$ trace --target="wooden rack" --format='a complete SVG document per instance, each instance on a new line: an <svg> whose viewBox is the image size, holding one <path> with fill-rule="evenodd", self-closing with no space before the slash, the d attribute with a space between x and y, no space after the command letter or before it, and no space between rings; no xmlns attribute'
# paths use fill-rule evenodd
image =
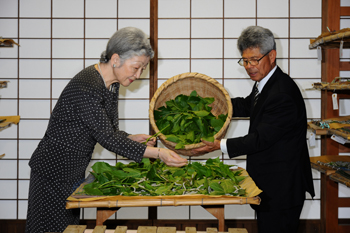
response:
<svg viewBox="0 0 350 233"><path fill-rule="evenodd" d="M343 130L346 128L332 128L322 127L317 124L317 121L310 121L312 122L308 122L308 127L314 131L316 135L336 135L341 137L345 139L346 140L350 140L350 132ZM343 116L345 117L341 117L326 119L322 120L322 122L325 122L333 120L342 121L350 121L350 116Z"/></svg>
<svg viewBox="0 0 350 233"><path fill-rule="evenodd" d="M330 48L339 48L340 46L340 44L343 40L343 48L350 48L350 29L348 28L330 33L327 35L323 37L316 39L311 39L310 42L309 49L314 49L318 47L319 46Z"/></svg>
<svg viewBox="0 0 350 233"><path fill-rule="evenodd" d="M323 233L341 233L350 232L350 225L339 224L338 215L338 207L350 207L350 198L339 198L338 193L338 182L333 179L326 173L321 172L321 220ZM331 83L335 77L339 77L340 71L350 71L350 63L347 61L340 61L339 53L340 41L344 41L344 48L348 47L349 43L348 36L343 30L343 34L334 36L332 35L328 38L324 38L323 42L316 40L311 42L309 46L310 50L319 46L322 50L322 76L321 83ZM350 7L341 7L340 0L322 0L322 32L335 31L340 31L340 18L343 16L350 16ZM330 138L328 132L323 131L324 134L321 133L321 155L338 155L343 152L349 152L350 148L346 145L342 145ZM336 90L330 90L324 89L321 93L321 119L327 119L339 117L339 109L333 109L333 103L332 96ZM349 90L345 90L346 93L341 93L337 95L337 101L341 98L349 98L350 94Z"/></svg>

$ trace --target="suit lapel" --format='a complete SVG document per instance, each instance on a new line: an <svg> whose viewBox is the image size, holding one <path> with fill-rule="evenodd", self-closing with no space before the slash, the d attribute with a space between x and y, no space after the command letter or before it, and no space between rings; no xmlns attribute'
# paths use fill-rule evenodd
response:
<svg viewBox="0 0 350 233"><path fill-rule="evenodd" d="M250 117L251 121L253 121L261 108L264 104L264 103L267 98L269 94L275 79L278 77L280 72L282 72L278 66L277 68L273 74L267 82L264 87L259 96L259 98L255 106L251 107L253 108L251 112L252 113Z"/></svg>

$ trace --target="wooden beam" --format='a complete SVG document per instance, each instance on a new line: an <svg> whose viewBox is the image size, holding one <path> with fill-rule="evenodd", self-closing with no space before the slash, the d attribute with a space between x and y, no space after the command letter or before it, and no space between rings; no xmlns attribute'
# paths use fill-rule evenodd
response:
<svg viewBox="0 0 350 233"><path fill-rule="evenodd" d="M335 77L339 77L340 66L339 53L339 49L323 49L322 53L321 76L321 80L324 82L331 82ZM340 29L340 0L322 0L322 32L327 32L328 29L332 31ZM339 116L339 110L333 110L332 99L332 92L323 91L321 94L321 118L324 119L331 118ZM328 137L323 137L324 139L321 143L321 154L338 154L339 148L339 144Z"/></svg>
<svg viewBox="0 0 350 233"><path fill-rule="evenodd" d="M323 232L328 233L339 233L338 230L338 183L334 182L328 178L330 177L323 173L321 173L321 220L322 224Z"/></svg>
<svg viewBox="0 0 350 233"><path fill-rule="evenodd" d="M149 96L149 100L150 102L152 98L158 87L158 0L150 0L150 42L152 47L154 51L154 56L153 58L150 62L150 81L149 85L150 87ZM149 126L149 134L151 135L155 134L155 133L150 123ZM154 207L151 211L155 211Z"/></svg>
<svg viewBox="0 0 350 233"><path fill-rule="evenodd" d="M150 42L152 47L154 51L154 56L150 63L150 101L158 87L158 83L157 85L158 79L158 28L158 0L150 0Z"/></svg>
<svg viewBox="0 0 350 233"><path fill-rule="evenodd" d="M338 198L338 206L341 207L350 207L350 198Z"/></svg>
<svg viewBox="0 0 350 233"><path fill-rule="evenodd" d="M349 233L350 231L350 225L339 225L338 228L338 233Z"/></svg>
<svg viewBox="0 0 350 233"><path fill-rule="evenodd" d="M215 217L218 219L218 227L219 231L223 232L225 228L225 224L224 209L224 205L216 206L218 205L203 205L201 206L205 209Z"/></svg>
<svg viewBox="0 0 350 233"><path fill-rule="evenodd" d="M96 225L98 226L103 225L104 222L112 215L118 210L120 209L120 207L114 208L104 208L98 207L97 210L96 221Z"/></svg>
<svg viewBox="0 0 350 233"><path fill-rule="evenodd" d="M340 16L350 16L350 7L341 7L340 10Z"/></svg>
<svg viewBox="0 0 350 233"><path fill-rule="evenodd" d="M340 71L350 71L350 62L340 62Z"/></svg>

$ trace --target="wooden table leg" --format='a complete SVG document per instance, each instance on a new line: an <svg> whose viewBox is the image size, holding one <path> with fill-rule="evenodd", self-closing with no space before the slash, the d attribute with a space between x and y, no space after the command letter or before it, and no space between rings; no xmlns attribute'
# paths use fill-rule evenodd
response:
<svg viewBox="0 0 350 233"><path fill-rule="evenodd" d="M96 226L103 225L104 222L112 215L120 209L120 207L112 208L102 208L98 207L97 209L96 222Z"/></svg>
<svg viewBox="0 0 350 233"><path fill-rule="evenodd" d="M225 228L225 224L224 209L224 205L203 205L201 206L205 209L215 217L218 219L218 230L222 232L224 232Z"/></svg>

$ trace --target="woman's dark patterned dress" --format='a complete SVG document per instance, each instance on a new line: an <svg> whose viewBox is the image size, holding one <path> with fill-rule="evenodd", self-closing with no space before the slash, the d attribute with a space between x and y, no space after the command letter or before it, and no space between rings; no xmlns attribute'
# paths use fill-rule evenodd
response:
<svg viewBox="0 0 350 233"><path fill-rule="evenodd" d="M31 170L27 218L26 233L61 232L70 224L79 224L80 209L65 209L65 200L74 192L73 187L84 179L86 169L90 161L96 142L108 150L137 162L141 161L146 148L143 144L130 140L127 133L119 130L118 123L118 103L119 83L112 84L114 92L110 91L106 88L103 79L93 65L79 72L68 84L63 91L51 115L47 130L43 138L34 152L29 163Z"/></svg>

